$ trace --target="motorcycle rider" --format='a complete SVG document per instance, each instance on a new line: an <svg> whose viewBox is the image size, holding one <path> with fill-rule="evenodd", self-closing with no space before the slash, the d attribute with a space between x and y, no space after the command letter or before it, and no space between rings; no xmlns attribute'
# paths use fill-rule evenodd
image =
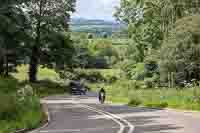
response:
<svg viewBox="0 0 200 133"><path fill-rule="evenodd" d="M101 104L102 102L102 105L105 101L106 93L104 89L102 87L99 92L99 100Z"/></svg>

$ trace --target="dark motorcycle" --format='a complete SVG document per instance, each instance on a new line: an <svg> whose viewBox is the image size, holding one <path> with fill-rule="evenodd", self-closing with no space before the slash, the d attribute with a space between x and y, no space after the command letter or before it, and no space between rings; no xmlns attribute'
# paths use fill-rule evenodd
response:
<svg viewBox="0 0 200 133"><path fill-rule="evenodd" d="M99 92L99 102L102 104L105 102L106 94L105 90L102 88Z"/></svg>

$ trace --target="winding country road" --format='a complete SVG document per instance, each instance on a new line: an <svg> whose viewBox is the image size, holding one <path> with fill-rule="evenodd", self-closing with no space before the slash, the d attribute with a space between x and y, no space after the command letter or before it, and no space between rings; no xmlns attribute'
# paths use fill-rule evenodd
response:
<svg viewBox="0 0 200 133"><path fill-rule="evenodd" d="M130 107L123 105L114 105L108 104L102 105L98 103L97 99L95 94L89 94L86 96L53 96L43 99L42 102L47 105L50 117L50 123L44 127L38 130L33 131L32 133L200 133L200 113L190 112L184 112L172 110L168 110L150 109L139 107Z"/></svg>

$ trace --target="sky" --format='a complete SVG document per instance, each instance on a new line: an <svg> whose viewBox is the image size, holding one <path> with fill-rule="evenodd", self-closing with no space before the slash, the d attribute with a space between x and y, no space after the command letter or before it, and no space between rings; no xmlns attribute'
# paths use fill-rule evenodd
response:
<svg viewBox="0 0 200 133"><path fill-rule="evenodd" d="M89 19L99 19L110 20L114 20L113 14L116 6L119 6L120 0L77 0L76 8L76 12L74 13L72 17L84 18Z"/></svg>

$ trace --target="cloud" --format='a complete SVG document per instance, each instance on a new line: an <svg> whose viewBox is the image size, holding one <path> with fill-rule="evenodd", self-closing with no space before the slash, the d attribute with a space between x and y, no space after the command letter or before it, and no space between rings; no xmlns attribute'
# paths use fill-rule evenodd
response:
<svg viewBox="0 0 200 133"><path fill-rule="evenodd" d="M77 0L76 13L73 14L73 17L81 17L91 19L98 19L113 20L113 14L116 6L119 6L120 0Z"/></svg>

